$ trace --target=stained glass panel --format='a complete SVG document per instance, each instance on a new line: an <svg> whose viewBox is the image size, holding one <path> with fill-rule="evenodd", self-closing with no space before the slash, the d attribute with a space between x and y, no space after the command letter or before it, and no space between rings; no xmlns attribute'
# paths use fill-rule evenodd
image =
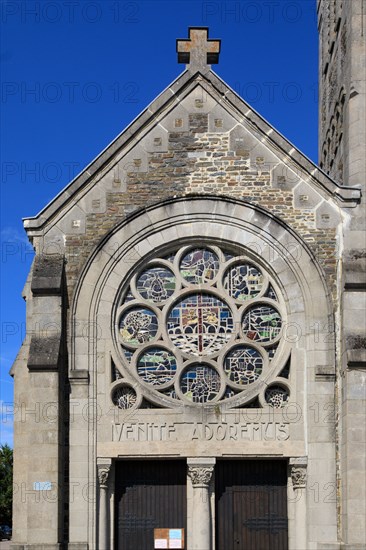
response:
<svg viewBox="0 0 366 550"><path fill-rule="evenodd" d="M223 397L223 399L227 399L232 397L237 394L241 392L239 390L239 392L234 390L228 386L226 386L225 391Z"/></svg>
<svg viewBox="0 0 366 550"><path fill-rule="evenodd" d="M275 292L271 284L269 284L268 288L265 294L265 297L267 297L276 301L277 301L277 297Z"/></svg>
<svg viewBox="0 0 366 550"><path fill-rule="evenodd" d="M122 346L123 353L128 362L131 362L133 354L134 353L129 350L123 347Z"/></svg>
<svg viewBox="0 0 366 550"><path fill-rule="evenodd" d="M156 266L158 267L153 267L143 272L138 279L136 284L137 290L144 299L154 302L161 302L166 300L174 293L175 287L175 277L172 271L163 266Z"/></svg>
<svg viewBox="0 0 366 550"><path fill-rule="evenodd" d="M206 294L194 294L186 297L177 303L170 312L167 323L167 327L168 333L173 343L184 352L196 355L210 354L219 351L223 345L229 341L234 328L233 318L229 307L222 301L212 295Z"/></svg>
<svg viewBox="0 0 366 550"><path fill-rule="evenodd" d="M140 356L137 365L137 371L139 375L144 381L153 385L162 385L171 381L176 373L177 364L174 355L168 351L162 348L155 347L147 350Z"/></svg>
<svg viewBox="0 0 366 550"><path fill-rule="evenodd" d="M128 386L122 386L117 388L113 391L112 398L113 403L117 406L122 409L127 409L131 408L136 404L137 400L137 395L134 389Z"/></svg>
<svg viewBox="0 0 366 550"><path fill-rule="evenodd" d="M206 365L202 365L196 364L186 369L182 376L180 385L182 393L184 394L186 398L195 403L205 403L214 399L219 393L221 384L219 375L214 368Z"/></svg>
<svg viewBox="0 0 366 550"><path fill-rule="evenodd" d="M118 380L123 378L122 375L117 367L113 364L112 367L112 379L113 381Z"/></svg>
<svg viewBox="0 0 366 550"><path fill-rule="evenodd" d="M278 344L274 344L276 345L269 347L271 348L267 348L268 356L270 361L272 360L275 355L278 348Z"/></svg>
<svg viewBox="0 0 366 550"><path fill-rule="evenodd" d="M224 369L229 379L236 384L247 385L256 381L262 372L263 364L263 360L261 354L255 349L249 346L239 346L230 351L226 356L224 362Z"/></svg>
<svg viewBox="0 0 366 550"><path fill-rule="evenodd" d="M160 393L167 396L172 398L175 399L179 399L179 398L174 388L169 388L165 390L162 390Z"/></svg>
<svg viewBox="0 0 366 550"><path fill-rule="evenodd" d="M176 253L172 253L164 257L164 259L173 263L176 255Z"/></svg>
<svg viewBox="0 0 366 550"><path fill-rule="evenodd" d="M135 298L132 293L130 289L129 288L125 295L123 302L124 303L126 303L135 299Z"/></svg>
<svg viewBox="0 0 366 550"><path fill-rule="evenodd" d="M193 249L181 259L180 270L181 274L185 280L192 284L201 284L209 282L217 275L219 267L219 258L215 253L207 249Z"/></svg>
<svg viewBox="0 0 366 550"><path fill-rule="evenodd" d="M224 257L225 261L229 261L230 260L234 257L231 253L224 252Z"/></svg>
<svg viewBox="0 0 366 550"><path fill-rule="evenodd" d="M274 340L280 333L282 322L281 317L277 310L270 306L264 305L260 305L258 306L253 306L245 313L242 324L244 335L248 338L255 341L266 342Z"/></svg>
<svg viewBox="0 0 366 550"><path fill-rule="evenodd" d="M255 267L249 264L241 263L243 264L237 264L229 268L224 277L224 287L230 296L237 300L244 301L253 298L259 294L263 285L263 274Z"/></svg>
<svg viewBox="0 0 366 550"><path fill-rule="evenodd" d="M279 385L273 385L268 388L265 393L265 399L268 404L275 408L280 408L284 406L287 402L289 397L289 393L287 389Z"/></svg>
<svg viewBox="0 0 366 550"><path fill-rule="evenodd" d="M278 376L281 377L288 379L290 375L290 369L291 363L290 359L289 359L282 370L281 371Z"/></svg>
<svg viewBox="0 0 366 550"><path fill-rule="evenodd" d="M120 323L120 333L123 342L129 344L141 344L152 340L156 335L158 328L158 321L154 312L146 308L141 307L137 307L128 310L122 317Z"/></svg>

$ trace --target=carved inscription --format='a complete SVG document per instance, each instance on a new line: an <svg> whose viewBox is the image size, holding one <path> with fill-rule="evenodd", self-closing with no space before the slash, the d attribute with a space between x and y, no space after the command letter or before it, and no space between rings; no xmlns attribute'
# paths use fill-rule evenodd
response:
<svg viewBox="0 0 366 550"><path fill-rule="evenodd" d="M289 423L281 422L257 422L232 424L226 423L172 423L164 422L160 423L152 422L143 422L127 423L114 423L112 426L112 441L129 441L138 442L161 441L256 441L284 441L289 439Z"/></svg>

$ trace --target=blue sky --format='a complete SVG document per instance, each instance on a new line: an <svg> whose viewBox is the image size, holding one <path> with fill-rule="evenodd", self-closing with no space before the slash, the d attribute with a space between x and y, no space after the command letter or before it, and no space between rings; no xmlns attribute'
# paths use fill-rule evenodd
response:
<svg viewBox="0 0 366 550"><path fill-rule="evenodd" d="M2 407L0 441L12 443L11 404L13 400L13 384L8 372L24 337L25 325L25 304L21 295L33 255L20 219L37 214L53 197L103 149L172 81L184 70L184 65L177 65L175 38L186 38L188 26L209 26L209 38L222 38L220 62L212 68L246 101L311 159L317 163L317 73L318 53L315 0L168 1L154 0L137 1L75 0L5 1L1 2L2 45L1 50L1 344L0 403Z"/></svg>

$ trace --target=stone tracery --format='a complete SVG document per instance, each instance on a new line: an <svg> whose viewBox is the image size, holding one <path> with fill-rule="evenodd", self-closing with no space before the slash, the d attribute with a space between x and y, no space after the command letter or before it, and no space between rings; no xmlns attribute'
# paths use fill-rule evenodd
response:
<svg viewBox="0 0 366 550"><path fill-rule="evenodd" d="M156 257L130 277L117 312L117 339L123 366L133 378L142 383L142 391L168 397L175 401L187 401L193 404L202 404L226 400L251 390L249 398L253 399L253 390L264 377L275 376L275 361L281 339L284 309L275 285L266 272L249 257L208 244L200 247L183 246L166 255ZM289 392L281 388L280 405L278 396L263 394L263 402L276 407L286 404ZM259 385L257 395L262 391Z"/></svg>

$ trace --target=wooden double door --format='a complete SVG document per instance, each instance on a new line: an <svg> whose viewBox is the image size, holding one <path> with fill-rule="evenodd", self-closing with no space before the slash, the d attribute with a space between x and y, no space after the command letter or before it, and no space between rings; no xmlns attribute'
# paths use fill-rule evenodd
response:
<svg viewBox="0 0 366 550"><path fill-rule="evenodd" d="M287 489L287 461L243 460L225 460L216 462L215 471L216 514L215 514L216 550L288 550Z"/></svg>
<svg viewBox="0 0 366 550"><path fill-rule="evenodd" d="M279 460L217 460L215 468L215 550L288 550L287 489L287 462ZM186 529L187 505L186 483L187 475L187 465L185 460L135 460L116 462L115 521L115 550L152 550L154 546L154 528ZM200 521L200 517L195 517L193 521Z"/></svg>

